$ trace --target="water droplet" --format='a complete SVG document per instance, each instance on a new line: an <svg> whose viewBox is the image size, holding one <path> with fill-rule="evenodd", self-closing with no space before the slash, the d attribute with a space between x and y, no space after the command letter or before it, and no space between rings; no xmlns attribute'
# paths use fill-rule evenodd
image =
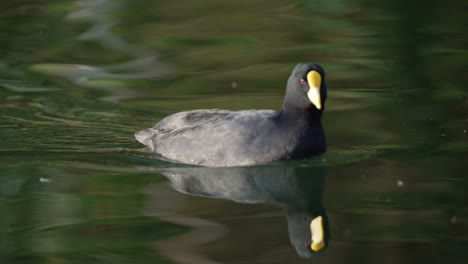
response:
<svg viewBox="0 0 468 264"><path fill-rule="evenodd" d="M237 86L237 82L232 82L231 84L232 88L236 88Z"/></svg>
<svg viewBox="0 0 468 264"><path fill-rule="evenodd" d="M404 184L404 182L400 180L397 181L397 186L400 187L402 187Z"/></svg>

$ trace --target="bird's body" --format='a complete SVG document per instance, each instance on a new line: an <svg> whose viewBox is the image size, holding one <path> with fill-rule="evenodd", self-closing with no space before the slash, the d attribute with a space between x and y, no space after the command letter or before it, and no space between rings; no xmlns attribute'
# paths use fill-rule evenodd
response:
<svg viewBox="0 0 468 264"><path fill-rule="evenodd" d="M288 117L280 112L269 110L250 110L238 111L216 110L197 110L177 113L165 118L154 127L137 133L137 138L151 150L161 154L166 158L184 163L211 167L228 166L243 166L269 162L277 160L301 157L313 154L325 152L324 135L321 125L308 126L307 122L289 122Z"/></svg>
<svg viewBox="0 0 468 264"><path fill-rule="evenodd" d="M320 76L323 76L323 71L319 66L312 64L299 64L294 71L290 78L283 107L280 111L268 110L250 110L234 111L211 109L179 112L163 119L153 127L139 132L135 134L136 139L145 145L151 150L171 160L189 164L212 167L244 166L286 159L304 157L310 155L322 153L326 150L325 135L321 123L321 117L323 110L321 106L326 96L325 85L323 81L319 92L323 98L318 109L307 98L308 93L304 87L297 88L294 84L304 78L295 76L299 70L304 71L304 75L311 71L321 71Z"/></svg>

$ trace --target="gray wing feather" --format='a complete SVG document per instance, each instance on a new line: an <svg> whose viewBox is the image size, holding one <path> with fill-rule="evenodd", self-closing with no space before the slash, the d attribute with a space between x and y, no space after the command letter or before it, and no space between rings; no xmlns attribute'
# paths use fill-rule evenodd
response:
<svg viewBox="0 0 468 264"><path fill-rule="evenodd" d="M135 134L136 139L145 145L151 150L156 152L167 158L185 163L214 167L225 166L240 166L271 161L278 158L279 153L274 144L281 141L275 140L277 135L273 121L278 112L271 110L248 110L238 111L216 110L197 110L180 112L167 117L162 120L152 128L143 130ZM269 136L259 136L269 134Z"/></svg>

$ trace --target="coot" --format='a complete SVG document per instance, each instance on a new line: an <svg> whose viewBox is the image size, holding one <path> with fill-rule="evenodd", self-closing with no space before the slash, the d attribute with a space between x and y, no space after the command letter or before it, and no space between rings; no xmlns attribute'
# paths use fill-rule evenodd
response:
<svg viewBox="0 0 468 264"><path fill-rule="evenodd" d="M173 114L163 119L153 127L135 133L135 138L150 150L161 155L166 158L177 162L202 166L217 167L245 166L281 160L299 158L326 152L326 140L321 121L327 95L324 70L320 65L309 63L299 63L294 69L288 80L283 104L281 111L269 110L250 110L232 111L215 109L186 111Z"/></svg>

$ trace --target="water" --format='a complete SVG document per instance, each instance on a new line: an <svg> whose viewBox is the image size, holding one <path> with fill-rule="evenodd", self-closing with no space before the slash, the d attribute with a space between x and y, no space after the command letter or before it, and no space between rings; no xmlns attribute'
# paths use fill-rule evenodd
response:
<svg viewBox="0 0 468 264"><path fill-rule="evenodd" d="M459 1L345 1L202 1L84 1L3 1L0 5L0 158L0 263L415 263L466 263L468 258L467 195L468 99L466 85L467 42L465 4ZM277 109L281 104L285 83L293 66L300 61L314 61L326 68L329 96L324 122L329 143L327 155L307 159L225 171L195 170L159 160L143 150L133 137L134 132L152 125L166 115L182 110L205 108L243 109ZM288 234L289 208L309 202L322 207L329 220L330 240L324 252L309 259L296 248L295 237ZM184 170L184 174L176 174L167 170Z"/></svg>

